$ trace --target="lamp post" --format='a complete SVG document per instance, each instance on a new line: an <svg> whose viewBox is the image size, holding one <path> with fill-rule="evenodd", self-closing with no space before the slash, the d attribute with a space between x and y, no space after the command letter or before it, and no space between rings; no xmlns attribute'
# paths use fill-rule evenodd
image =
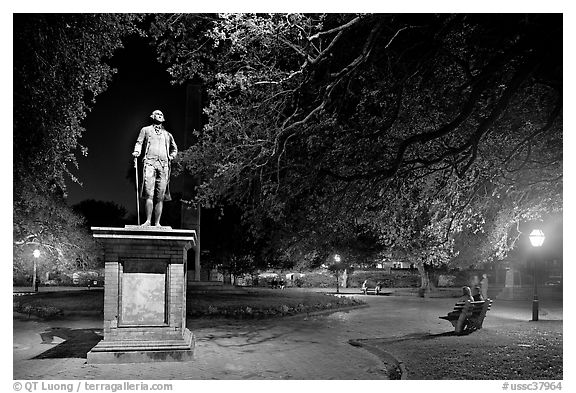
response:
<svg viewBox="0 0 576 393"><path fill-rule="evenodd" d="M536 265L536 258L532 257L533 273L533 291L532 314L532 321L538 321L539 317L539 304L537 284ZM545 239L545 236L542 230L538 229L535 229L530 233L529 238L530 242L534 249L538 249L541 247Z"/></svg>
<svg viewBox="0 0 576 393"><path fill-rule="evenodd" d="M336 288L336 292L339 293L339 271L338 266L336 266L336 277L337 283ZM337 265L341 260L341 258L339 254L335 254L334 259Z"/></svg>
<svg viewBox="0 0 576 393"><path fill-rule="evenodd" d="M34 259L33 268L33 280L32 284L34 292L38 292L37 281L37 259L38 259L40 255L40 251L37 249L36 248L33 252Z"/></svg>

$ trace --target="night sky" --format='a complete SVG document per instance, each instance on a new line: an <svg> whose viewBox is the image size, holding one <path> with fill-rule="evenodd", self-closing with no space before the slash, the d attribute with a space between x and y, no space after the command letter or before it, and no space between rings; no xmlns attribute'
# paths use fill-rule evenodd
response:
<svg viewBox="0 0 576 393"><path fill-rule="evenodd" d="M70 206L86 199L111 201L123 206L130 212L136 212L136 196L135 185L126 177L133 170L133 159L131 155L138 133L142 127L151 124L150 115L154 109L160 109L165 115L165 127L174 137L180 151L184 148L184 117L186 101L185 87L170 85L170 76L163 66L157 62L154 48L141 40L130 40L109 63L118 70L106 91L97 97L95 107L88 115L84 124L86 131L79 142L89 150L87 157L78 156L79 170L74 172L83 184L83 186L68 181L68 202Z"/></svg>

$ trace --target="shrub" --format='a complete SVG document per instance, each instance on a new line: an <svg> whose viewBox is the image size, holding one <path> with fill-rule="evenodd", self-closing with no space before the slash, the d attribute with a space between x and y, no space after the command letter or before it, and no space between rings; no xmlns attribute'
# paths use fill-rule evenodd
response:
<svg viewBox="0 0 576 393"><path fill-rule="evenodd" d="M360 288L366 279L370 282L381 283L383 288L414 288L420 286L420 277L418 271L414 270L394 270L391 272L388 270L373 270L369 271L356 271L353 275L349 276L348 282L348 286L354 288Z"/></svg>
<svg viewBox="0 0 576 393"><path fill-rule="evenodd" d="M339 297L328 295L317 295L311 296L283 297L281 302L275 301L275 296L269 297L267 301L255 301L248 304L241 302L219 303L217 307L213 305L203 304L197 304L187 309L187 315L193 317L199 316L220 317L243 319L247 318L254 319L285 316L308 312L328 310L332 309L337 310L340 308L364 304L363 301L355 298Z"/></svg>
<svg viewBox="0 0 576 393"><path fill-rule="evenodd" d="M335 276L330 273L320 272L314 273L307 273L303 277L296 279L298 288L299 287L329 288L336 286L336 280Z"/></svg>
<svg viewBox="0 0 576 393"><path fill-rule="evenodd" d="M55 307L43 304L22 304L19 302L14 302L13 306L13 310L20 313L28 315L28 319L32 315L45 319L50 319L59 317L63 315L63 310Z"/></svg>
<svg viewBox="0 0 576 393"><path fill-rule="evenodd" d="M286 305L282 305L279 307L279 311L283 314L288 314L290 310L290 309L291 308Z"/></svg>
<svg viewBox="0 0 576 393"><path fill-rule="evenodd" d="M32 278L30 274L18 272L14 272L13 277L13 286L31 286L32 284Z"/></svg>
<svg viewBox="0 0 576 393"><path fill-rule="evenodd" d="M438 280L437 285L439 287L452 287L456 286L455 283L456 277L455 275L447 274L442 274L438 276Z"/></svg>

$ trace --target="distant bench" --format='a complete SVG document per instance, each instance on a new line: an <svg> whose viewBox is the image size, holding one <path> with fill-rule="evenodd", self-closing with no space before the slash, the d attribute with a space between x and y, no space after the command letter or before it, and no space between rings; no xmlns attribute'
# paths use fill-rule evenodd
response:
<svg viewBox="0 0 576 393"><path fill-rule="evenodd" d="M455 328L455 334L461 334L465 332L471 332L482 328L483 322L487 312L491 308L492 302L491 298L484 301L462 302L456 303L453 311L449 315L438 317L441 319L449 320Z"/></svg>
<svg viewBox="0 0 576 393"><path fill-rule="evenodd" d="M363 288L361 290L363 294L368 295L368 294L379 295L381 290L381 288L380 286L370 287L372 286L361 287Z"/></svg>

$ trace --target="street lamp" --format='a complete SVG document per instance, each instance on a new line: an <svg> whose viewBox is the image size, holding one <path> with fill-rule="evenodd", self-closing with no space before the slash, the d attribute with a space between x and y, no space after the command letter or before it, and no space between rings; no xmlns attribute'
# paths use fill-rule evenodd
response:
<svg viewBox="0 0 576 393"><path fill-rule="evenodd" d="M536 268L536 260L533 256L532 260L533 270L533 291L532 314L532 321L538 321L539 317L539 301L538 296ZM531 244L535 249L539 249L543 245L545 238L543 231L539 229L535 229L529 234L529 239Z"/></svg>
<svg viewBox="0 0 576 393"><path fill-rule="evenodd" d="M37 249L36 248L33 252L34 259L33 270L33 280L32 284L34 292L36 292L38 291L37 280L37 259L38 259L40 255L40 251Z"/></svg>
<svg viewBox="0 0 576 393"><path fill-rule="evenodd" d="M335 270L337 283L336 288L336 292L339 293L339 269L336 265L336 269ZM338 263L341 261L341 258L339 254L335 254L334 257L335 262Z"/></svg>

